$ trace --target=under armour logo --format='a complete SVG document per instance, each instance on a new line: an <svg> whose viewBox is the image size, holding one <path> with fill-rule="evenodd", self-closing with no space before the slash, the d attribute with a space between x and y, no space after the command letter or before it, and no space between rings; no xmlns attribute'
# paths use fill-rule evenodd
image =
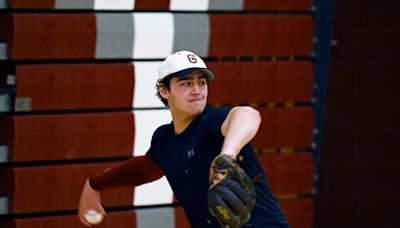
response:
<svg viewBox="0 0 400 228"><path fill-rule="evenodd" d="M195 55L191 54L187 55L187 57L189 61L189 62L193 63L197 63L197 59Z"/></svg>
<svg viewBox="0 0 400 228"><path fill-rule="evenodd" d="M190 149L192 150L187 151L187 155L189 158L195 155L194 149Z"/></svg>

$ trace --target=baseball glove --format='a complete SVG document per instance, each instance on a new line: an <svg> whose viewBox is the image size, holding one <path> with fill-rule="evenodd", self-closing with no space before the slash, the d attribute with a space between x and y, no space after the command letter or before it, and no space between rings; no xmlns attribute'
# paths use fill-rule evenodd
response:
<svg viewBox="0 0 400 228"><path fill-rule="evenodd" d="M227 155L221 154L216 157L211 164L210 175L210 186L208 192L208 204L211 214L216 217L222 227L237 228L246 223L250 218L250 214L254 206L256 198L252 182L243 169L239 166L237 162Z"/></svg>

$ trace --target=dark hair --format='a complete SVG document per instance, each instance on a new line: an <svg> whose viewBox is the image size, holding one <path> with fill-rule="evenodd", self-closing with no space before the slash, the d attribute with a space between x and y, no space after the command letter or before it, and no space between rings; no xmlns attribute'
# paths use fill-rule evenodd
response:
<svg viewBox="0 0 400 228"><path fill-rule="evenodd" d="M156 95L163 103L166 107L168 107L168 103L167 99L163 98L160 93L159 88L160 90L161 85L166 87L167 90L170 90L170 82L172 78L172 76L168 76L162 79L158 79L155 88L156 86L157 91Z"/></svg>

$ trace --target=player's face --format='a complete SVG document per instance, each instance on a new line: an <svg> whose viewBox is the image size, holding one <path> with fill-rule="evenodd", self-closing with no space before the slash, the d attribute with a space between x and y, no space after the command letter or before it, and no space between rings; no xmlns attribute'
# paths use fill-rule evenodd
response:
<svg viewBox="0 0 400 228"><path fill-rule="evenodd" d="M175 77L171 79L170 85L170 89L168 92L168 96L167 98L169 107L172 112L176 114L180 114L189 117L195 116L201 113L204 109L206 105L208 92L208 88L206 75L201 71L195 71L184 77Z"/></svg>

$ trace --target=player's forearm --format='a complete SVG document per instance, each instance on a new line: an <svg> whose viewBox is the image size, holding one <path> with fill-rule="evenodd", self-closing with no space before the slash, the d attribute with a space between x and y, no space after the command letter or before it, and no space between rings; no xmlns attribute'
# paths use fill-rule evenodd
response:
<svg viewBox="0 0 400 228"><path fill-rule="evenodd" d="M224 122L222 130L225 137L221 153L230 155L233 158L235 158L243 147L252 140L257 133L261 122L261 116L259 112L255 109L250 107L234 107L230 112L227 117L226 122Z"/></svg>
<svg viewBox="0 0 400 228"><path fill-rule="evenodd" d="M114 167L109 168L102 171L89 178L89 182L91 187L96 190L102 190L108 188L126 186L135 186L156 180L162 177L163 173L160 167L155 163L147 156L140 156L136 157L133 157L129 159Z"/></svg>

